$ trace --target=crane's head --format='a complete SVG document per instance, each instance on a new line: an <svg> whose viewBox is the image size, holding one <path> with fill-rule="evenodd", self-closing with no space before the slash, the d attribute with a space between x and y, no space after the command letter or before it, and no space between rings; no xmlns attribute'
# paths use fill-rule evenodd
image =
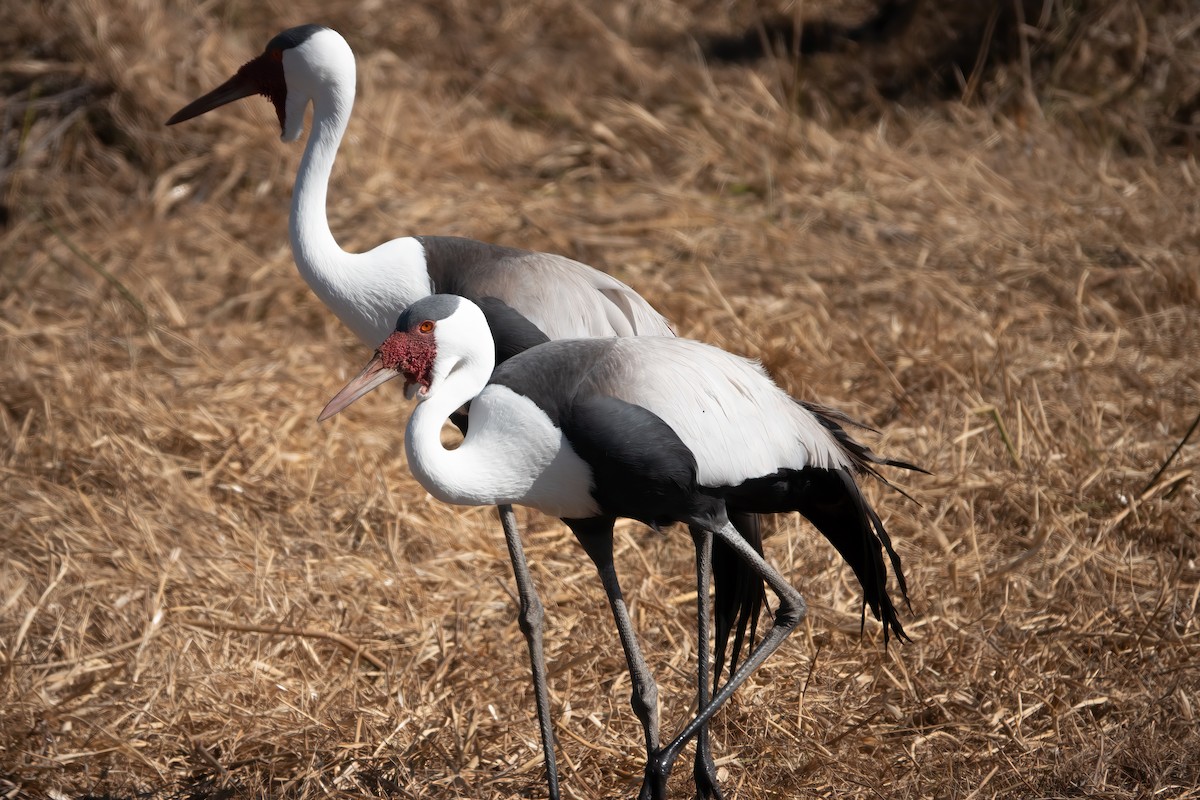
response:
<svg viewBox="0 0 1200 800"><path fill-rule="evenodd" d="M423 400L435 392L444 380L454 372L471 373L478 382L474 392L482 389L495 364L495 345L483 313L475 303L457 295L431 295L417 301L400 315L395 331L381 344L366 367L327 404L318 419L322 421L340 412L361 397L389 380L403 375L406 395Z"/></svg>
<svg viewBox="0 0 1200 800"><path fill-rule="evenodd" d="M327 93L332 87L349 87L349 98L353 97L355 78L355 65L353 53L343 37L332 29L313 24L288 29L271 39L263 53L246 63L226 82L182 108L167 120L167 125L173 125L195 117L236 100L258 94L265 96L274 105L284 141L296 141L302 134L305 106L324 89Z"/></svg>

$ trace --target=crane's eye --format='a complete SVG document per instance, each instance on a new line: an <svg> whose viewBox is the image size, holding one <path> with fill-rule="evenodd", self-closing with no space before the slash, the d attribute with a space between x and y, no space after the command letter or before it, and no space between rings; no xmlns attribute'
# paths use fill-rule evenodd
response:
<svg viewBox="0 0 1200 800"><path fill-rule="evenodd" d="M281 62L283 53L281 49L274 49L269 51L269 56L272 60L277 62Z"/></svg>
<svg viewBox="0 0 1200 800"><path fill-rule="evenodd" d="M424 333L429 333L433 330L435 326L434 322L430 320L426 320L421 323L418 327L419 332Z"/></svg>

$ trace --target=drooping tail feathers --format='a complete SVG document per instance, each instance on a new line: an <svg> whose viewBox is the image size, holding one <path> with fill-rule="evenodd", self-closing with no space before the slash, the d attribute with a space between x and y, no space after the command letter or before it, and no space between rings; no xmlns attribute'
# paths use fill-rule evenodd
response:
<svg viewBox="0 0 1200 800"><path fill-rule="evenodd" d="M902 640L909 640L896 615L896 610L886 590L887 569L882 560L881 549L886 551L903 598L911 610L906 583L900 559L879 516L867 502L851 474L843 470L809 470L801 471L808 474L809 486L801 495L803 507L798 510L816 526L852 567L864 591L864 603L884 625L886 647L889 629ZM839 411L818 404L800 401L835 438L860 474L870 475L915 503L912 497L882 476L875 467L882 465L928 474L926 470L908 462L879 456L851 436L842 425L868 430L874 430Z"/></svg>
<svg viewBox="0 0 1200 800"><path fill-rule="evenodd" d="M867 606L884 627L885 647L891 633L904 642L909 639L898 618L896 609L887 590L888 569L882 558L882 551L886 551L903 598L908 605L908 593L901 562L879 517L867 503L850 471L807 468L800 473L801 486L797 496L799 503L797 510L811 522L838 551L854 572L863 590L864 615Z"/></svg>
<svg viewBox="0 0 1200 800"><path fill-rule="evenodd" d="M885 647L893 634L904 641L908 639L887 589L888 568L882 557L885 551L905 603L911 607L901 561L880 518L867 502L855 480L855 474L870 475L911 500L910 496L884 478L875 467L888 466L929 474L923 469L904 461L880 457L850 435L841 425L870 429L838 411L810 403L801 403L830 432L850 461L851 469L804 468L799 470L782 470L776 475L754 480L725 492L732 522L735 511L797 511L810 521L835 548L853 571L863 591L864 621L866 607L883 624ZM740 559L727 560L714 549L714 573L720 564L727 572L725 583L746 584L727 600L726 615L750 613L752 601L755 617L765 598L762 580L748 570L743 574ZM718 611L717 636L732 630L732 616L727 617L724 628ZM735 664L740 648L740 639L736 641L731 663ZM718 638L717 653L723 653L723 642ZM739 605L736 598L747 598ZM751 647L754 630L751 626Z"/></svg>
<svg viewBox="0 0 1200 800"><path fill-rule="evenodd" d="M734 673L749 627L749 649L753 648L758 619L765 600L765 586L762 580L737 553L718 537L713 542L712 568L714 584L715 654L713 673L713 692L719 687L730 633L735 632L729 660L729 674ZM729 511L728 516L733 526L758 553L762 555L762 536L758 514ZM706 649L706 643L701 643L701 650Z"/></svg>
<svg viewBox="0 0 1200 800"><path fill-rule="evenodd" d="M878 465L890 466L929 475L928 471L909 462L881 457L851 436L843 426L848 426L877 433L875 429L862 423L835 409L818 404L804 401L796 401L803 407L814 415L817 419L835 438L838 443L854 463L857 470L865 474L869 474L889 487L915 503L915 499L883 477L874 467Z"/></svg>

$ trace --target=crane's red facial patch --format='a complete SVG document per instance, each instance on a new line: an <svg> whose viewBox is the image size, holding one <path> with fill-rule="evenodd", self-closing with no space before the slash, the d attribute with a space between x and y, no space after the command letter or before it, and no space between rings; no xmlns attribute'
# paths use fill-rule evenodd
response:
<svg viewBox="0 0 1200 800"><path fill-rule="evenodd" d="M431 383L433 366L436 359L436 340L432 335L403 331L397 331L389 336L378 348L384 368L397 370L403 374L407 385L418 384L427 391Z"/></svg>
<svg viewBox="0 0 1200 800"><path fill-rule="evenodd" d="M269 51L248 62L238 70L237 75L257 88L258 93L269 99L274 105L281 130L285 129L286 115L286 102L287 88L282 65L282 51Z"/></svg>

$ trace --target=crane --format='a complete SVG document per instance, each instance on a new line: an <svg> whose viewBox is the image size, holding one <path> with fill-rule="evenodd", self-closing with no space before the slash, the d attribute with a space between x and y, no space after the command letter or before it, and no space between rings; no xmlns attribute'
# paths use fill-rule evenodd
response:
<svg viewBox="0 0 1200 800"><path fill-rule="evenodd" d="M289 218L289 236L296 267L310 288L333 313L368 346L377 346L393 329L397 316L415 301L434 292L458 294L478 302L487 314L500 361L544 339L597 336L674 336L668 322L628 285L602 272L564 256L523 250L451 236L406 236L391 240L363 253L343 251L330 231L326 207L328 185L338 150L349 122L355 97L356 69L354 54L346 40L331 28L311 24L290 28L273 37L262 52L221 85L186 105L166 121L175 125L242 98L260 94L272 102L285 143L302 137L306 107L313 105L312 128L296 176ZM559 800L543 651L544 611L528 571L513 511L502 504L499 512L517 583L521 609L518 619L529 649L551 800ZM729 632L737 626L729 664L736 664L747 623L753 628L763 597L762 584L718 543L715 656L719 678ZM703 797L720 797L706 732L697 736L696 775ZM708 591L698 593L702 636L698 696L706 699ZM734 512L731 519L751 545L761 551L761 536L755 516Z"/></svg>
<svg viewBox="0 0 1200 800"><path fill-rule="evenodd" d="M886 551L903 598L909 597L899 558L880 518L863 497L854 476L880 476L878 465L923 471L909 463L877 456L846 432L842 413L791 398L755 363L691 339L657 337L557 340L532 347L497 366L487 320L479 307L461 296L433 295L410 305L364 369L327 404L319 419L327 419L385 382L403 375L406 394L419 400L406 426L405 443L409 467L419 482L438 500L462 505L521 504L564 519L598 569L618 630L634 689L633 708L645 725L657 698L656 686L638 644L613 565L612 542L614 520L624 516L655 527L679 521L688 525L704 561L704 542L717 537L769 586L780 602L772 626L729 678L670 742L649 753L639 798L665 800L667 779L679 751L748 676L774 652L807 611L801 596L730 524L726 509L730 504L759 513L801 512L833 543L858 576L873 614L899 639L907 638L887 589ZM452 451L442 445L439 433L447 416L470 402L470 424L462 443Z"/></svg>

